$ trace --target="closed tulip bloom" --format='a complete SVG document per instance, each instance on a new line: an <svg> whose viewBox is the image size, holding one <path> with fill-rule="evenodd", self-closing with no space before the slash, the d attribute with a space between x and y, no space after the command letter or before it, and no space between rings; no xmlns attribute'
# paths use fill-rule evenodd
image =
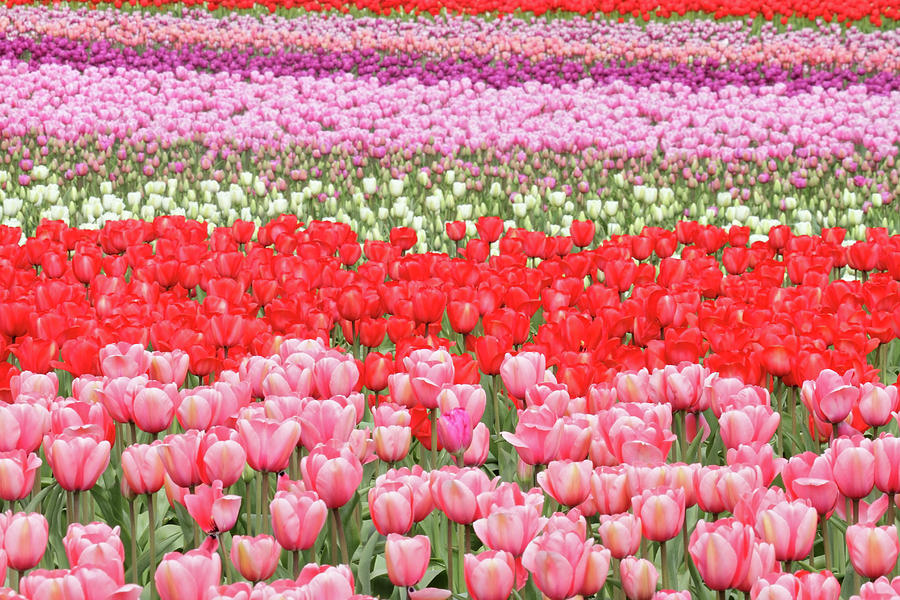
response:
<svg viewBox="0 0 900 600"><path fill-rule="evenodd" d="M33 490L36 473L43 461L34 453L27 453L23 450L14 450L7 452L0 452L0 497L5 501L14 501L23 499Z"/></svg>
<svg viewBox="0 0 900 600"><path fill-rule="evenodd" d="M158 387L147 386L136 393L133 403L133 419L138 428L149 433L158 433L168 428L171 424L175 413L176 403L179 399L177 388L174 383Z"/></svg>
<svg viewBox="0 0 900 600"><path fill-rule="evenodd" d="M847 438L838 438L833 440L831 446L833 457L832 471L834 480L840 492L848 498L855 499L863 498L871 492L875 483L875 460L872 441L859 436L853 439Z"/></svg>
<svg viewBox="0 0 900 600"><path fill-rule="evenodd" d="M288 491L278 491L270 503L270 511L274 536L280 545L288 551L305 550L312 547L323 527L328 515L328 510L325 504L314 492Z"/></svg>
<svg viewBox="0 0 900 600"><path fill-rule="evenodd" d="M763 406L747 406L736 409L731 409L723 412L719 419L720 428L719 433L727 449L736 448L743 444L768 443L777 430L780 422L780 414L774 411L770 405Z"/></svg>
<svg viewBox="0 0 900 600"><path fill-rule="evenodd" d="M627 598L631 600L651 600L656 591L656 586L659 575L653 563L645 559L639 559L632 557L626 557L620 563L620 575L623 589Z"/></svg>
<svg viewBox="0 0 900 600"><path fill-rule="evenodd" d="M410 486L400 482L382 482L369 489L368 500L371 517L376 530L384 536L392 533L405 534L410 530L413 524L414 509L413 505L414 495Z"/></svg>
<svg viewBox="0 0 900 600"><path fill-rule="evenodd" d="M509 597L516 582L517 567L513 555L507 552L492 550L475 555L466 554L464 558L464 568L466 587L473 600L505 600Z"/></svg>
<svg viewBox="0 0 900 600"><path fill-rule="evenodd" d="M770 573L753 583L750 593L751 600L790 600L803 597L801 583L798 577L790 573Z"/></svg>
<svg viewBox="0 0 900 600"><path fill-rule="evenodd" d="M506 354L500 366L500 374L504 385L510 396L519 400L524 400L526 391L529 387L544 381L546 372L546 357L540 352L521 352L516 355Z"/></svg>
<svg viewBox="0 0 900 600"><path fill-rule="evenodd" d="M262 534L254 537L246 536L235 536L232 541L230 556L232 562L242 577L252 582L257 582L267 579L273 575L278 565L281 549L274 537Z"/></svg>
<svg viewBox="0 0 900 600"><path fill-rule="evenodd" d="M156 448L161 459L166 473L174 484L184 489L201 483L202 479L199 472L198 461L199 450L202 438L201 432L194 430L189 430L182 434L167 435Z"/></svg>
<svg viewBox="0 0 900 600"><path fill-rule="evenodd" d="M594 544L592 540L585 541L583 537L573 531L558 530L540 535L527 547L522 557L522 564L533 576L538 588L551 600L562 600L577 595L592 595L602 587L608 573L610 554L608 550Z"/></svg>
<svg viewBox="0 0 900 600"><path fill-rule="evenodd" d="M627 473L620 467L597 467L591 479L591 489L594 502L600 514L617 514L625 512L631 507L631 496L629 490Z"/></svg>
<svg viewBox="0 0 900 600"><path fill-rule="evenodd" d="M640 518L630 513L623 513L615 515L604 515L600 517L599 534L605 547L609 549L613 558L620 559L636 554L639 548L642 535L642 528Z"/></svg>
<svg viewBox="0 0 900 600"><path fill-rule="evenodd" d="M817 511L805 501L799 500L792 502L781 502L768 509L760 511L757 516L755 530L762 541L772 544L775 550L776 561L791 561L800 560L808 556L815 538L818 519Z"/></svg>
<svg viewBox="0 0 900 600"><path fill-rule="evenodd" d="M809 477L802 477L794 480L792 485L796 497L809 503L816 511L819 516L829 516L834 509L838 500L838 489L834 481L827 479L821 479Z"/></svg>
<svg viewBox="0 0 900 600"><path fill-rule="evenodd" d="M301 433L301 426L296 420L288 420L283 422L262 418L242 418L237 420L237 429L239 433L239 440L247 454L247 462L254 470L262 472L277 472L286 470L290 456L300 439Z"/></svg>
<svg viewBox="0 0 900 600"><path fill-rule="evenodd" d="M313 377L316 389L320 398L328 398L338 395L347 396L352 392L360 376L359 369L354 359L335 353L338 355L324 356L317 359L313 368Z"/></svg>
<svg viewBox="0 0 900 600"><path fill-rule="evenodd" d="M111 446L107 440L98 441L96 437L87 435L81 436L77 428L69 428L59 435L47 435L44 439L44 451L53 473L54 477L63 489L71 491L91 490L109 463Z"/></svg>
<svg viewBox="0 0 900 600"><path fill-rule="evenodd" d="M218 586L221 578L221 560L216 550L217 542L204 542L201 548L184 553L172 552L166 554L155 571L154 581L161 600L205 600L210 587Z"/></svg>
<svg viewBox="0 0 900 600"><path fill-rule="evenodd" d="M454 408L447 413L441 415L437 422L437 436L440 443L449 453L455 454L466 449L472 441L473 433L473 426L467 412L461 408Z"/></svg>
<svg viewBox="0 0 900 600"><path fill-rule="evenodd" d="M198 455L199 459L198 468L203 483L210 484L217 480L221 481L223 487L229 487L238 481L242 476L246 462L246 452L239 442L233 439L226 439L211 441L208 436L202 441Z"/></svg>
<svg viewBox="0 0 900 600"><path fill-rule="evenodd" d="M879 527L872 525L862 525L856 524L847 528L846 539L851 562L856 572L865 577L872 579L888 574L895 566L900 549L897 531L894 525Z"/></svg>
<svg viewBox="0 0 900 600"><path fill-rule="evenodd" d="M350 435L356 424L356 410L354 406L349 404L344 405L332 399L310 400L303 405L299 417L301 428L300 442L303 446L311 449L321 443L326 443L330 440L336 440L340 442L347 442Z"/></svg>
<svg viewBox="0 0 900 600"><path fill-rule="evenodd" d="M655 593L651 600L693 600L690 591L686 590L677 591L671 590L662 590Z"/></svg>
<svg viewBox="0 0 900 600"><path fill-rule="evenodd" d="M7 563L10 568L22 571L34 568L39 563L45 552L49 537L49 524L46 518L38 513L22 513L11 514L6 518L6 522L3 543L7 556Z"/></svg>
<svg viewBox="0 0 900 600"><path fill-rule="evenodd" d="M818 572L798 571L796 576L800 582L803 593L803 597L815 600L838 600L840 595L841 587L840 583L834 575L828 570Z"/></svg>
<svg viewBox="0 0 900 600"><path fill-rule="evenodd" d="M866 382L860 386L859 413L865 423L873 427L880 427L889 423L893 414L898 408L898 390L896 386L887 386L877 383Z"/></svg>
<svg viewBox="0 0 900 600"><path fill-rule="evenodd" d="M709 523L703 520L699 520L690 539L689 552L705 584L712 590L723 590L735 588L746 579L749 571L753 545L755 544L755 534L753 528L733 518L728 518Z"/></svg>
<svg viewBox="0 0 900 600"><path fill-rule="evenodd" d="M487 459L490 448L490 431L485 424L479 422L475 427L473 431L473 439L466 450L463 456L464 465L470 467L483 465Z"/></svg>
<svg viewBox="0 0 900 600"><path fill-rule="evenodd" d="M431 553L430 539L423 535L412 537L405 537L398 534L388 534L385 546L385 558L389 579L397 587L407 587L416 585L423 577L430 561Z"/></svg>
<svg viewBox="0 0 900 600"><path fill-rule="evenodd" d="M308 488L314 490L330 509L338 508L346 504L354 495L362 480L363 470L361 462L347 447L338 450L330 446L320 446L301 460L301 470L303 474L303 479Z"/></svg>
<svg viewBox="0 0 900 600"><path fill-rule="evenodd" d="M544 520L541 516L539 507L532 505L518 505L514 506L492 508L486 517L474 521L473 528L479 539L489 548L508 552L515 556L521 556L525 549L544 524Z"/></svg>
<svg viewBox="0 0 900 600"><path fill-rule="evenodd" d="M485 472L476 468L463 468L447 467L437 471L432 471L430 488L434 502L441 511L445 513L448 518L455 523L470 524L482 516L477 503L477 499L480 494L493 490L496 486L496 481L490 480Z"/></svg>
<svg viewBox="0 0 900 600"><path fill-rule="evenodd" d="M124 480L133 494L150 494L154 493L163 487L165 470L155 445L135 444L125 448L122 453L121 460Z"/></svg>
<svg viewBox="0 0 900 600"><path fill-rule="evenodd" d="M561 504L572 508L580 504L587 498L591 491L591 478L593 474L592 463L588 459L580 462L560 461L551 461L545 470L537 474L537 481L543 490Z"/></svg>
<svg viewBox="0 0 900 600"><path fill-rule="evenodd" d="M389 426L379 426L374 428L373 433L374 446L376 455L383 461L388 462L394 462L404 459L408 453L412 437L412 431L410 427L398 425L391 425Z"/></svg>
<svg viewBox="0 0 900 600"><path fill-rule="evenodd" d="M874 468L875 475L874 484L880 491L891 494L900 493L900 439L888 434L883 434L873 442Z"/></svg>
<svg viewBox="0 0 900 600"><path fill-rule="evenodd" d="M104 523L95 522L87 525L76 523L70 524L62 541L69 564L74 567L79 565L83 554L94 546L103 545L108 546L110 550L109 555L123 563L126 552L119 536L120 532L119 526L112 528Z"/></svg>
<svg viewBox="0 0 900 600"><path fill-rule="evenodd" d="M859 591L859 594L851 597L854 600L882 600L888 598L892 599L900 595L900 577L896 577L890 581L887 577L880 577L874 581L863 583ZM836 599L840 597L836 595L832 597Z"/></svg>
<svg viewBox="0 0 900 600"><path fill-rule="evenodd" d="M683 524L685 513L685 498L683 490L677 489L656 488L652 490L645 490L640 496L632 497L633 512L641 518L644 538L654 541L663 542L673 538L678 534Z"/></svg>

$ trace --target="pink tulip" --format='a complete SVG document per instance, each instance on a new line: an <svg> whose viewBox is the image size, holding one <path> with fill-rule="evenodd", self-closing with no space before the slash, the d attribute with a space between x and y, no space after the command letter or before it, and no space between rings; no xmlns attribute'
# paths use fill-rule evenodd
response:
<svg viewBox="0 0 900 600"><path fill-rule="evenodd" d="M548 463L555 458L559 445L562 428L562 423L550 409L542 406L519 411L515 433L501 432L502 437L515 448L521 460L530 465L543 464Z"/></svg>
<svg viewBox="0 0 900 600"><path fill-rule="evenodd" d="M388 426L376 426L373 432L373 438L375 446L375 451L379 458L386 462L394 462L404 459L408 453L412 437L412 432L410 426L393 425Z"/></svg>
<svg viewBox="0 0 900 600"><path fill-rule="evenodd" d="M22 512L13 514L6 513L6 520L3 543L7 556L8 567L21 571L33 568L39 563L45 552L49 537L49 524L46 518L38 513L27 513Z"/></svg>
<svg viewBox="0 0 900 600"><path fill-rule="evenodd" d="M726 449L736 448L743 444L768 443L777 430L780 422L780 414L774 411L769 405L764 406L749 406L738 409L731 409L723 412L719 419L720 428L719 432L725 445Z"/></svg>
<svg viewBox="0 0 900 600"><path fill-rule="evenodd" d="M587 498L591 491L590 483L593 472L592 464L589 460L578 462L551 461L545 470L537 475L537 480L542 489L562 505L573 507L581 503Z"/></svg>
<svg viewBox="0 0 900 600"><path fill-rule="evenodd" d="M300 439L301 433L301 427L297 421L291 420L280 422L263 418L242 418L237 420L237 429L239 433L239 440L247 455L247 462L253 470L263 472L277 472L286 470L290 456Z"/></svg>
<svg viewBox="0 0 900 600"><path fill-rule="evenodd" d="M346 447L338 450L330 446L319 446L302 459L301 466L304 481L308 487L316 492L329 509L339 508L347 503L354 495L362 480L363 472L362 465L357 457Z"/></svg>
<svg viewBox="0 0 900 600"><path fill-rule="evenodd" d="M658 573L653 563L645 559L639 559L632 557L626 557L620 563L620 573L622 584L626 597L630 600L651 600L656 591L656 586L658 579Z"/></svg>
<svg viewBox="0 0 900 600"><path fill-rule="evenodd" d="M483 465L488 457L490 446L490 431L485 424L479 422L475 427L473 431L473 438L463 456L464 465L470 467Z"/></svg>
<svg viewBox="0 0 900 600"><path fill-rule="evenodd" d="M393 533L388 535L385 545L385 558L389 579L395 586L406 587L416 585L423 577L430 561L431 551L430 539L422 535L409 538Z"/></svg>
<svg viewBox="0 0 900 600"><path fill-rule="evenodd" d="M889 423L893 414L900 406L898 398L898 390L896 386L886 386L876 383L867 382L860 385L859 412L864 422L873 427L880 427Z"/></svg>
<svg viewBox="0 0 900 600"><path fill-rule="evenodd" d="M167 435L156 448L167 474L174 484L182 488L186 488L202 483L198 465L198 454L203 434L196 430L189 430L182 434Z"/></svg>
<svg viewBox="0 0 900 600"><path fill-rule="evenodd" d="M846 541L851 562L856 572L865 577L872 579L888 574L895 566L900 549L897 531L894 525L879 527L872 525L852 525L847 528L846 535Z"/></svg>
<svg viewBox="0 0 900 600"><path fill-rule="evenodd" d="M171 424L175 413L176 403L180 400L175 383L157 387L148 386L140 390L135 394L132 407L133 413L133 419L138 428L146 432L155 434L167 429Z"/></svg>
<svg viewBox="0 0 900 600"><path fill-rule="evenodd" d="M595 545L592 540L586 541L576 533L561 530L540 535L527 547L522 557L522 564L533 576L538 587L544 595L553 600L562 600L577 595L593 595L602 587L608 573L610 558L610 551Z"/></svg>
<svg viewBox="0 0 900 600"><path fill-rule="evenodd" d="M900 493L900 439L889 434L883 433L873 443L872 447L874 459L874 484L880 491L891 494Z"/></svg>
<svg viewBox="0 0 900 600"><path fill-rule="evenodd" d="M254 537L246 536L234 536L230 552L231 561L243 578L253 582L257 582L267 579L273 575L278 565L281 549L274 537L262 534Z"/></svg>
<svg viewBox="0 0 900 600"><path fill-rule="evenodd" d="M604 515L600 517L599 534L605 547L609 549L613 558L620 559L635 554L639 548L642 535L642 527L640 518L629 513L623 513L615 515Z"/></svg>
<svg viewBox="0 0 900 600"><path fill-rule="evenodd" d="M801 397L810 412L814 412L819 419L828 423L837 423L844 420L850 413L853 407L859 400L860 390L851 384L849 374L842 377L830 369L822 370L815 380L804 382L801 389Z"/></svg>
<svg viewBox="0 0 900 600"><path fill-rule="evenodd" d="M0 452L0 498L6 501L22 500L31 492L34 486L35 477L42 462L35 453L27 453L23 450L16 450L7 452Z"/></svg>
<svg viewBox="0 0 900 600"><path fill-rule="evenodd" d="M455 454L468 448L472 441L473 435L473 426L467 412L461 408L455 408L449 412L441 415L437 422L437 437L442 446L451 454Z"/></svg>
<svg viewBox="0 0 900 600"><path fill-rule="evenodd" d="M872 441L861 436L854 438L837 438L832 441L831 446L833 457L832 471L834 480L840 492L845 496L852 499L859 499L868 495L874 487L875 479L875 460Z"/></svg>
<svg viewBox="0 0 900 600"><path fill-rule="evenodd" d="M477 555L466 554L464 558L464 567L466 586L469 594L473 600L505 600L509 597L516 582L516 575L517 569L514 557L508 552L492 550L481 553Z"/></svg>
<svg viewBox="0 0 900 600"><path fill-rule="evenodd" d="M156 569L154 576L154 582L161 600L205 600L209 587L219 585L221 577L221 561L216 549L218 544L213 537L198 549L186 553L172 552L166 554Z"/></svg>
<svg viewBox="0 0 900 600"><path fill-rule="evenodd" d="M353 357L345 357L336 352L336 355L324 356L317 360L313 369L313 379L320 398L329 398L337 395L348 396L354 389L360 376L359 370Z"/></svg>
<svg viewBox="0 0 900 600"><path fill-rule="evenodd" d="M762 541L769 543L774 547L776 560L783 561L791 561L800 560L808 556L814 542L818 520L817 510L804 501L799 500L792 502L783 502L761 511L757 516L755 527L757 533Z"/></svg>
<svg viewBox="0 0 900 600"><path fill-rule="evenodd" d="M196 486L194 492L186 494L183 499L184 504L189 514L197 523L201 530L208 534L221 533L232 530L237 520L241 505L241 497L236 495L223 495L221 481L215 481L212 486L204 484Z"/></svg>
<svg viewBox="0 0 900 600"><path fill-rule="evenodd" d="M121 460L124 480L133 494L151 494L163 487L165 470L156 446L150 445L135 444L125 448L122 453Z"/></svg>
<svg viewBox="0 0 900 600"><path fill-rule="evenodd" d="M474 521L473 528L476 534L485 546L494 550L506 551L515 556L521 556L528 545L534 538L544 523L539 508L532 505L516 505L518 506L494 507L482 518Z"/></svg>
<svg viewBox="0 0 900 600"><path fill-rule="evenodd" d="M431 493L436 505L453 523L470 524L482 516L476 500L479 495L494 489L497 482L490 480L485 472L476 468L468 468L445 467L439 471L431 471Z"/></svg>
<svg viewBox="0 0 900 600"><path fill-rule="evenodd" d="M89 490L93 487L109 463L111 446L107 440L100 440L90 435L81 435L78 428L69 428L59 435L45 435L43 446L45 454L52 470L54 477L63 489L73 491Z"/></svg>
<svg viewBox="0 0 900 600"><path fill-rule="evenodd" d="M712 590L724 590L738 587L747 577L751 564L752 549L755 544L755 534L751 527L731 518L708 523L703 520L699 520L690 539L689 552L705 584Z"/></svg>
<svg viewBox="0 0 900 600"><path fill-rule="evenodd" d="M619 467L598 467L591 479L592 496L600 514L618 514L627 511L631 505L631 497L628 485L628 478L625 471Z"/></svg>
<svg viewBox="0 0 900 600"><path fill-rule="evenodd" d="M411 486L405 483L397 482L381 482L369 489L368 500L372 522L378 532L385 536L391 533L405 534L410 530L413 524L414 510L413 504L414 496Z"/></svg>
<svg viewBox="0 0 900 600"><path fill-rule="evenodd" d="M677 536L684 522L685 504L684 492L680 489L655 488L651 490L646 490L640 495L632 498L632 504L635 515L640 516L644 537L653 541L664 542Z"/></svg>
<svg viewBox="0 0 900 600"><path fill-rule="evenodd" d="M528 388L545 380L546 366L546 359L544 355L538 352L520 352L514 356L508 353L500 365L500 376L509 395L521 401L525 399L525 393Z"/></svg>
<svg viewBox="0 0 900 600"><path fill-rule="evenodd" d="M323 527L328 515L327 507L323 501L318 498L314 492L304 492L278 491L270 503L270 510L273 532L278 543L288 551L305 550L312 547Z"/></svg>

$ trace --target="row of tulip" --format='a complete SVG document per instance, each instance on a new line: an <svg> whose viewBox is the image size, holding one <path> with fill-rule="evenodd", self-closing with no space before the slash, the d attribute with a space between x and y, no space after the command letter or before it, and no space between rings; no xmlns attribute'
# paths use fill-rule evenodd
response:
<svg viewBox="0 0 900 600"><path fill-rule="evenodd" d="M353 11L383 15L400 14L431 14L455 13L472 15L545 14L573 14L610 16L621 20L627 17L649 21L653 19L712 17L719 19L731 17L772 20L777 19L784 23L795 18L844 23L864 22L872 26L892 25L900 16L900 11L888 0L870 0L850 3L828 0L811 5L801 0L755 0L751 2L736 0L718 0L711 2L698 0L657 2L642 0L568 0L556 2L537 0L493 0L489 1L454 0L432 1L414 0L385 2L373 0L357 0L347 2L300 0L178 0L113 0L109 2L90 2L91 6L107 4L120 8L176 9L198 6L214 11L252 10L262 8L271 12L301 13L322 12L347 13ZM32 0L6 0L8 6L33 4ZM71 4L80 5L83 0L74 0Z"/></svg>
<svg viewBox="0 0 900 600"><path fill-rule="evenodd" d="M12 404L0 405L4 450L0 457L0 499L47 512L6 513L0 520L4 532L0 563L15 570L19 591L2 589L3 598L137 598L149 577L162 599L351 597L355 592L408 594L413 598L446 598L465 589L472 598L508 598L516 590L560 600L618 586L630 600L691 597L691 592L742 590L752 598L804 597L835 598L858 589L853 573L874 580L894 572L900 549L893 502L900 491L900 438L885 432L873 439L861 436L866 427L887 425L898 405L897 387L855 383L856 375L824 371L802 386L803 405L809 410L811 450L785 460L802 440L785 432L804 418L773 412L770 390L716 375L696 363L620 374L574 398L546 367L546 357L536 351L505 355L499 370L503 389L491 386L492 403L481 386L458 383L453 359L446 350L418 349L403 358L403 371L391 376L388 396L364 398L358 360L313 340L284 342L275 356L245 358L238 371L222 372L214 385L185 387L189 361L183 353L148 352L143 346L119 342L99 350L102 375L75 378L71 398L61 397L57 375L22 372L11 379ZM860 588L860 598L879 598L891 584L883 578ZM450 588L416 588L427 574ZM171 551L157 564L157 535ZM329 554L338 568L310 564ZM821 452L818 440L826 427L830 445ZM146 522L136 508L138 496L145 498ZM618 562L618 578L607 581L613 559ZM412 424L428 413L426 432ZM154 497L164 486L169 507ZM279 473L272 501L270 473ZM502 406L525 403L515 415ZM42 478L40 452L50 469ZM672 563L684 563L682 574L673 573ZM295 577L264 584L275 575ZM97 509L108 523L93 522ZM321 537L328 519L329 543Z"/></svg>
<svg viewBox="0 0 900 600"><path fill-rule="evenodd" d="M601 19L576 16L566 19L515 18L492 21L449 15L404 19L311 14L301 18L233 13L221 18L200 10L187 10L178 16L168 13L139 13L42 6L18 6L14 8L0 7L0 29L9 40L19 41L20 37L59 39L95 44L89 53L103 55L111 48L159 49L202 49L204 59L217 60L208 50L239 51L262 57L289 52L340 54L354 52L421 56L436 59L471 56L496 60L519 56L535 61L579 58L587 65L641 61L687 64L706 61L732 65L745 63L821 69L862 69L867 73L896 70L898 62L898 33L894 28L869 31L824 24L778 30L771 23L758 28L745 21L697 20L611 23ZM185 51L179 58L189 62L193 56Z"/></svg>
<svg viewBox="0 0 900 600"><path fill-rule="evenodd" d="M571 220L624 211L603 233L639 233L644 225L670 226L684 216L717 224L745 224L764 235L775 219L808 233L839 224L861 239L861 224L887 226L898 221L893 199L897 176L896 75L894 32L840 33L831 27L778 33L769 27L757 37L743 24L620 26L580 19L564 24L501 20L496 31L450 17L429 24L372 18L361 28L355 20L312 17L299 21L237 17L213 28L212 17L126 14L20 7L1 13L0 80L9 91L0 102L3 132L0 189L6 223L33 231L42 217L59 218L73 224L101 224L110 218L180 214L228 225L239 219L262 222L285 211L348 222L366 238L385 238L384 224L416 227L429 239L439 240L444 221L498 215L525 228L564 233ZM459 53L470 29L479 41L469 56ZM178 49L168 45L174 33L195 31ZM436 43L457 26L467 35ZM607 62L621 52L629 62L620 66ZM244 49L257 34L266 46ZM337 42L352 27L357 41ZM546 29L558 43L538 43ZM292 55L288 47L306 47L306 54Z"/></svg>
<svg viewBox="0 0 900 600"><path fill-rule="evenodd" d="M283 336L328 338L371 350L415 336L441 335L474 354L481 372L496 374L500 358L514 347L530 344L553 356L570 388L581 396L589 383L604 381L608 370L627 366L635 369L703 358L719 372L738 373L747 381L762 382L766 376L784 377L793 386L827 367L843 372L852 367L868 380L867 355L876 350L880 361L887 360L886 347L898 334L895 322L900 274L898 238L878 229L868 229L865 241L843 246L844 230L828 229L822 237L795 235L785 226L774 227L766 239L750 242L749 228L720 229L682 221L675 231L648 228L635 236L617 236L590 250L598 233L592 221L572 222L572 236L560 237L506 227L499 217L479 219L469 240L464 222L447 223L446 237L460 245L462 259L440 254L405 254L419 242L415 229L392 229L389 241L360 241L347 225L324 222L302 223L283 216L258 229L248 221L217 229L209 236L204 224L166 216L153 221L111 221L102 230L80 230L47 221L21 245L19 229L0 228L0 252L2 357L14 354L24 369L45 372L61 356L73 375L100 373L93 354L108 342L124 340L188 352L193 375L203 376L236 366L246 353L264 353ZM463 353L458 366L478 382L475 360ZM392 372L392 360L369 355L384 376Z"/></svg>

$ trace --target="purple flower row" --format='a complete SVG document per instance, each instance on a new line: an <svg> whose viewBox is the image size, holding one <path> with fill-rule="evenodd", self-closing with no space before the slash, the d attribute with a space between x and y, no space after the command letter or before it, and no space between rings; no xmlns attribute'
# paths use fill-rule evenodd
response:
<svg viewBox="0 0 900 600"><path fill-rule="evenodd" d="M757 94L763 86L784 85L784 95L809 93L814 87L844 89L851 85L864 85L868 94L887 94L900 90L900 74L889 72L866 74L849 69L808 70L798 66L788 69L747 63L723 65L714 60L692 65L646 61L633 64L598 64L588 67L582 62L557 57L534 61L523 56L514 56L506 60L463 53L457 58L432 58L413 53L382 55L370 49L345 52L294 52L282 50L263 54L235 49L219 49L199 47L141 49L102 42L87 43L58 37L44 37L38 40L21 37L0 39L0 59L25 60L35 69L44 64L66 65L81 70L90 67L121 67L146 71L173 71L179 66L201 71L230 73L248 80L253 72L262 73L269 71L275 76L312 77L319 78L341 73L376 77L381 84L390 84L410 77L425 85L434 85L442 80L455 81L465 78L498 89L503 89L531 81L554 86L590 78L598 83L622 82L632 86L641 87L663 82L679 83L693 90L705 89L718 91L728 86L746 87Z"/></svg>

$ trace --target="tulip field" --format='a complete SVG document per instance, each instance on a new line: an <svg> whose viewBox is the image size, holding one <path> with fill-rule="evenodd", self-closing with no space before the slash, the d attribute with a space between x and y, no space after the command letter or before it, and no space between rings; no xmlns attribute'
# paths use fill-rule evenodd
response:
<svg viewBox="0 0 900 600"><path fill-rule="evenodd" d="M0 600L589 600L900 600L900 164L900 7L892 0L134 0L97 3L8 0L0 15Z"/></svg>

